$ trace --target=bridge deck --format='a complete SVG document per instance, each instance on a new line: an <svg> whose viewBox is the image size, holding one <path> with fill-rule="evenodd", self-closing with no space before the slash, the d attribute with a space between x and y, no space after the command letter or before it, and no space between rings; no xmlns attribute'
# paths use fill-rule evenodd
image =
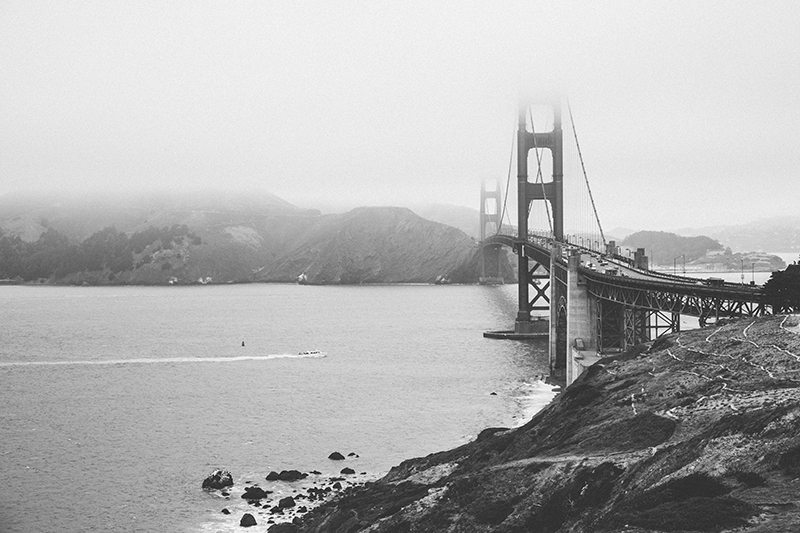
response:
<svg viewBox="0 0 800 533"><path fill-rule="evenodd" d="M712 284L700 279L674 275L635 268L624 258L617 256L609 256L574 245L561 243L562 253L556 260L557 266L566 271L568 255L577 251L591 259L580 266L579 271L584 277L593 282L629 290L654 291L705 298L751 302L761 305L765 304L761 287L728 283ZM533 237L524 243L525 254L552 269L550 265L554 242L551 238ZM503 245L518 249L519 241L516 236L499 234L484 240L485 245ZM607 263L607 268L615 268L618 274L607 274L586 266L590 263Z"/></svg>

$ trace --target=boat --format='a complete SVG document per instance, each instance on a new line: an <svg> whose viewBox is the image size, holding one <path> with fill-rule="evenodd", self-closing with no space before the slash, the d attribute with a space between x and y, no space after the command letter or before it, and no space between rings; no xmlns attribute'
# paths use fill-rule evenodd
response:
<svg viewBox="0 0 800 533"><path fill-rule="evenodd" d="M325 353L320 351L321 350L306 350L308 351L304 351L298 352L298 355L303 356L321 356L325 355Z"/></svg>
<svg viewBox="0 0 800 533"><path fill-rule="evenodd" d="M297 278L296 280L297 284L307 284L307 277L305 273L301 273Z"/></svg>

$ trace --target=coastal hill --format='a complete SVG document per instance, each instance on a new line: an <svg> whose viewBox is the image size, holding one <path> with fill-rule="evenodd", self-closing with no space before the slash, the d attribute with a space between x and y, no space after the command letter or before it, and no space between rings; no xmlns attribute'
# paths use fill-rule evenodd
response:
<svg viewBox="0 0 800 533"><path fill-rule="evenodd" d="M733 528L748 532L797 531L800 526L800 330L797 316L774 316L757 319L741 319L716 328L677 333L597 363L524 426L516 429L491 428L482 432L476 440L458 448L403 462L380 480L349 490L337 499L309 512L299 523L272 527L277 531L330 532L422 532L463 531L478 532L719 531Z"/></svg>
<svg viewBox="0 0 800 533"><path fill-rule="evenodd" d="M480 211L474 208L444 204L427 204L418 206L411 206L412 210L423 218L434 221L460 229L469 236L480 239Z"/></svg>
<svg viewBox="0 0 800 533"><path fill-rule="evenodd" d="M323 215L317 210L302 209L269 194L171 194L142 195L129 198L118 195L83 199L76 197L21 196L0 198L0 278L53 283L88 284L169 284L248 282L254 281L295 282L301 274L307 283L322 284L336 283L475 282L479 274L476 241L458 229L422 218L407 209L387 207L359 208L343 214ZM506 268L509 280L514 275Z"/></svg>
<svg viewBox="0 0 800 533"><path fill-rule="evenodd" d="M735 250L746 250L776 252L800 252L800 216L784 216L758 219L750 222L731 225L696 228L685 228L675 231L682 235L692 235L703 234L719 240Z"/></svg>
<svg viewBox="0 0 800 533"><path fill-rule="evenodd" d="M301 272L309 283L336 284L391 282L432 282L438 280L475 281L460 268L477 250L475 242L460 230L424 219L405 208L379 207L362 207L340 215L328 215L314 218L309 225L296 232L285 252L277 259L255 273L254 279L262 281L287 281L287 275L293 279Z"/></svg>
<svg viewBox="0 0 800 533"><path fill-rule="evenodd" d="M723 245L715 240L705 236L685 237L672 233L660 231L639 231L629 235L618 244L634 249L639 248L645 248L650 257L653 264L663 264L672 263L673 258L685 255L686 262L702 257L710 251L723 250Z"/></svg>
<svg viewBox="0 0 800 533"><path fill-rule="evenodd" d="M757 271L773 271L785 268L785 263L780 257L759 252L732 252L730 247L725 247L719 241L703 235L689 237L662 231L638 231L627 236L620 244L629 248L644 248L651 257L651 264L671 266L676 265L702 271L737 271L744 268Z"/></svg>

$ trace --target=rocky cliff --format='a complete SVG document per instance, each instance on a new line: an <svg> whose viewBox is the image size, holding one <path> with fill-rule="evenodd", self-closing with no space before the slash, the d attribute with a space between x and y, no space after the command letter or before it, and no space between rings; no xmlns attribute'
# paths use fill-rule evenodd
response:
<svg viewBox="0 0 800 533"><path fill-rule="evenodd" d="M312 511L297 525L285 525L283 531L345 532L478 532L723 531L771 532L800 530L800 328L797 315L735 321L724 326L674 334L624 354L601 360L523 427L517 429L487 428L475 441L459 448L404 462L379 481L349 491L339 499Z"/></svg>

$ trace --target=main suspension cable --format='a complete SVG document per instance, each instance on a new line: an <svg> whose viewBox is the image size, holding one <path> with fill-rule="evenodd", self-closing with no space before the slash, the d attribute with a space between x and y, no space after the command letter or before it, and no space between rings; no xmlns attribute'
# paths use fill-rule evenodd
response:
<svg viewBox="0 0 800 533"><path fill-rule="evenodd" d="M604 248L606 243L606 241L597 211L593 196L586 171L582 155L574 122L573 114L571 108L568 97L567 100L567 106L574 138L583 174L594 214L600 233Z"/></svg>
<svg viewBox="0 0 800 533"><path fill-rule="evenodd" d="M500 223L495 234L499 234L501 231L504 217L507 215L507 210L506 212L509 187L512 168L516 133L516 119L515 122L515 126L512 130L512 138L506 185L505 190L502 210L500 218ZM510 227L511 224L510 215L508 222Z"/></svg>

